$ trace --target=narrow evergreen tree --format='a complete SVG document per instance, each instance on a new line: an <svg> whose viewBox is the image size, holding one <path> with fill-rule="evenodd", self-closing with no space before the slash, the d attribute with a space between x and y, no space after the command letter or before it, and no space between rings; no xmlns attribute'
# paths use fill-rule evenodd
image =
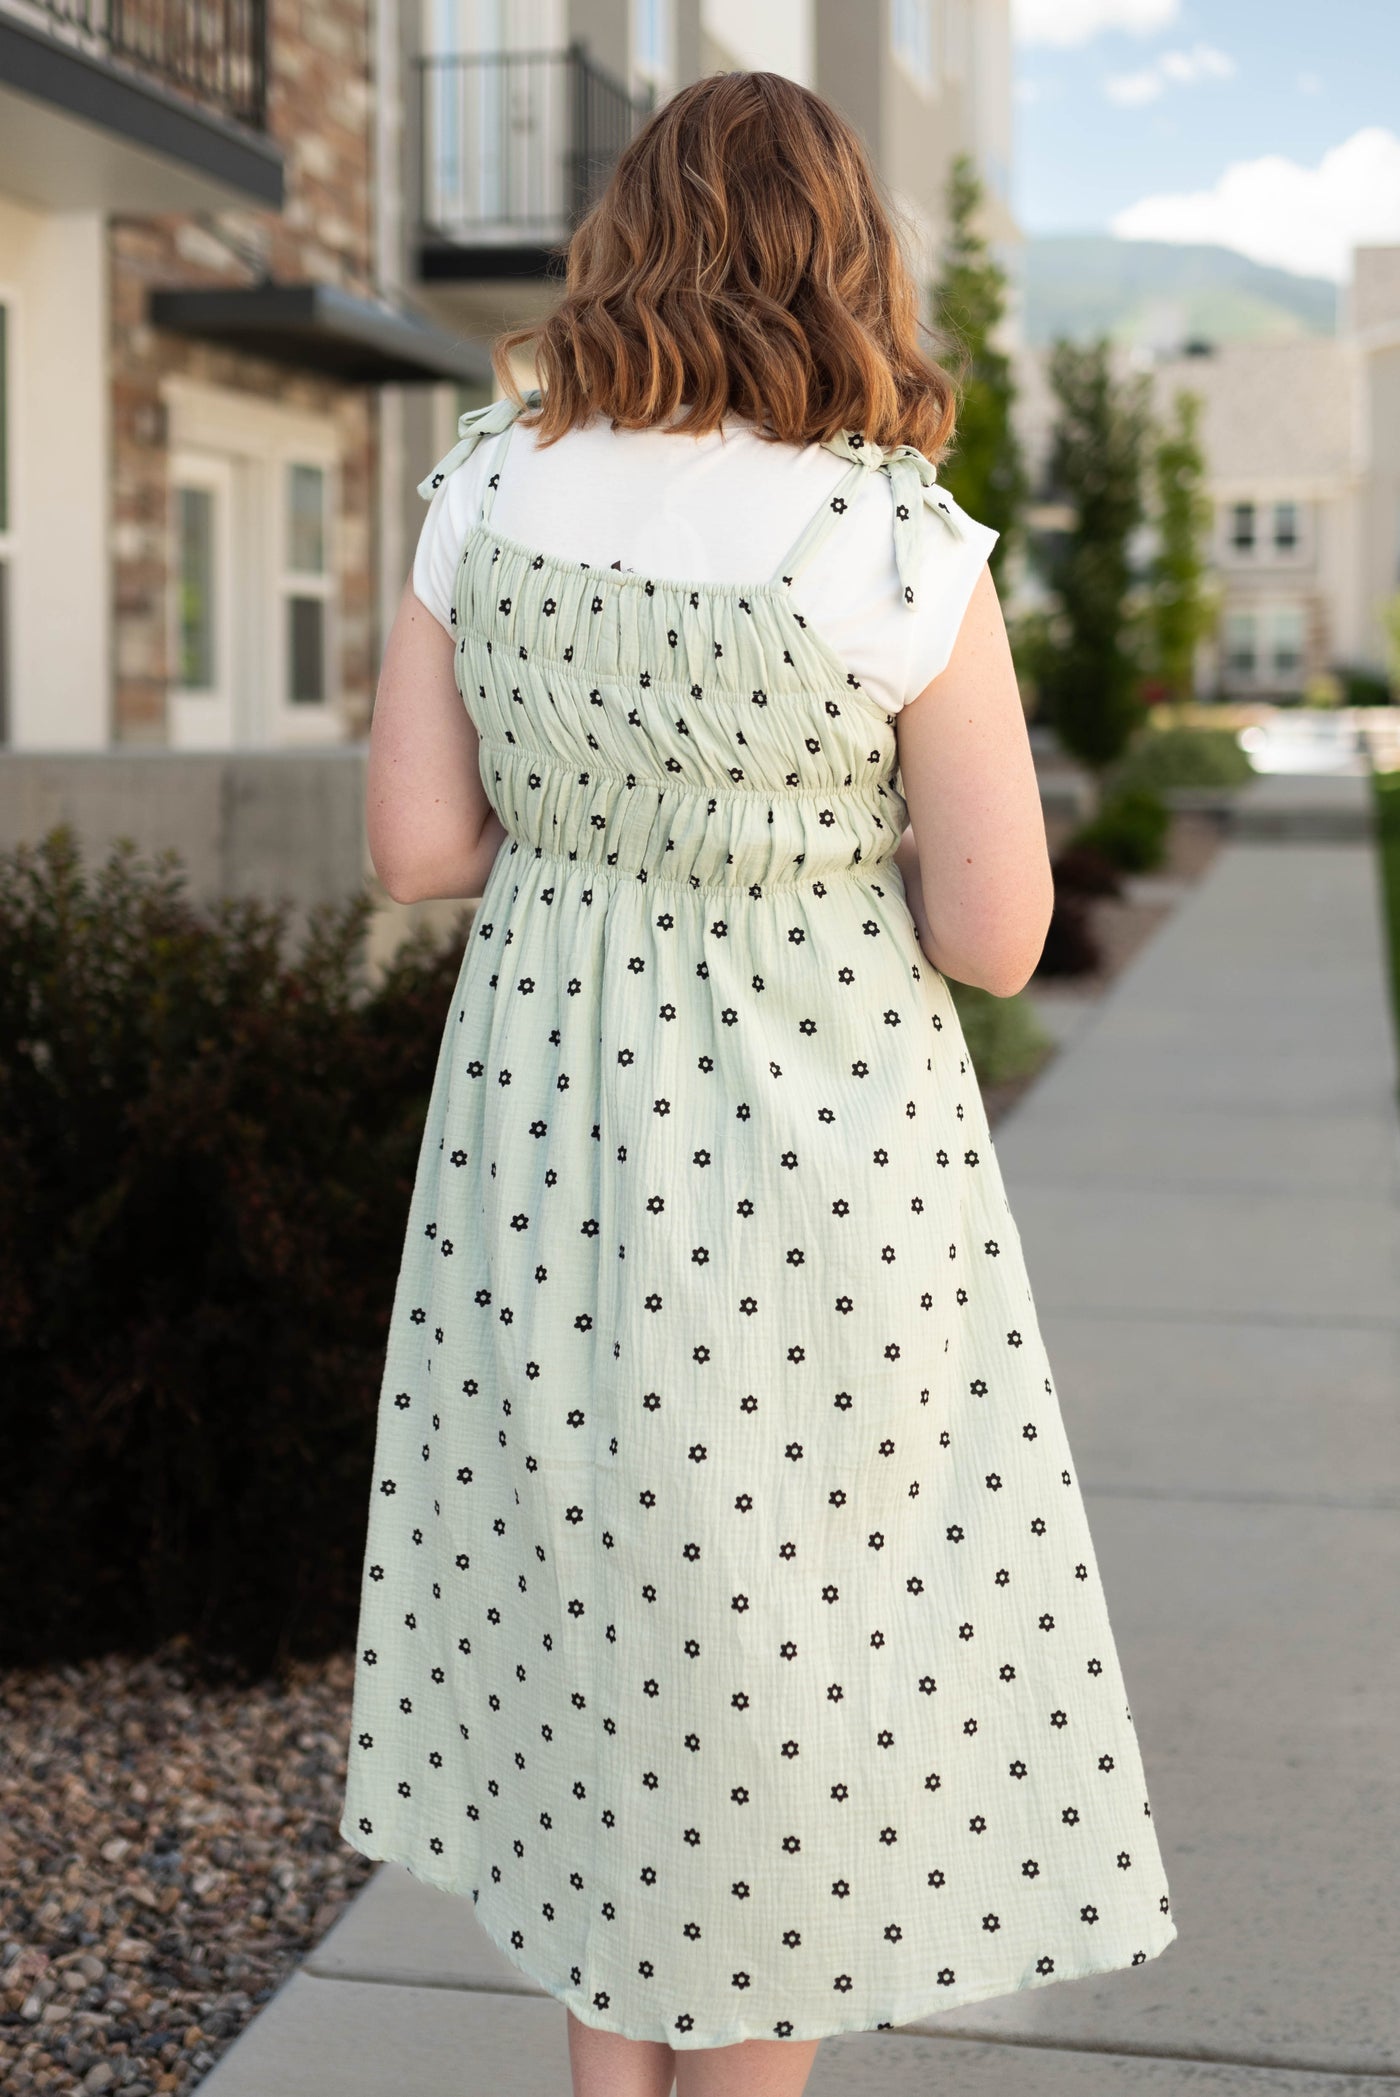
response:
<svg viewBox="0 0 1400 2097"><path fill-rule="evenodd" d="M1059 633L1044 662L1042 684L1050 718L1065 749L1099 774L1121 754L1139 717L1138 670L1130 639L1131 539L1143 517L1143 465L1151 419L1147 374L1120 380L1113 374L1109 339L1103 335L1087 346L1059 337L1050 350L1050 379L1060 408L1052 438L1049 477L1057 497L1073 509L1075 521L1061 543L1046 552L1047 579L1060 600Z"/></svg>
<svg viewBox="0 0 1400 2097"><path fill-rule="evenodd" d="M1171 703L1179 707L1193 696L1197 642L1213 629L1219 613L1215 595L1208 587L1207 543L1213 509L1204 491L1205 459L1196 436L1203 404L1201 395L1178 389L1172 402L1172 420L1162 429L1152 453L1158 543L1151 567L1148 618L1155 668Z"/></svg>
<svg viewBox="0 0 1400 2097"><path fill-rule="evenodd" d="M951 164L947 195L950 232L944 245L942 274L932 293L935 325L957 353L950 364L959 380L961 397L954 449L939 477L959 504L1001 534L989 564L998 583L1028 495L1028 477L1010 413L1015 392L1011 360L991 339L1006 309L1007 278L974 224L985 192L971 155L960 153Z"/></svg>

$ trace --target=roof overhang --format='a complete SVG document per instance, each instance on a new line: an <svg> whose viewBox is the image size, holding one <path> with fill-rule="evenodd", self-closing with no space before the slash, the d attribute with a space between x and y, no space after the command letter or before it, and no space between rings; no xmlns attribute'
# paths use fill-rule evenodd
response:
<svg viewBox="0 0 1400 2097"><path fill-rule="evenodd" d="M462 339L415 316L328 285L263 283L244 287L154 290L149 297L149 318L157 326L351 383L430 383L491 384L493 376L489 351L481 342Z"/></svg>
<svg viewBox="0 0 1400 2097"><path fill-rule="evenodd" d="M0 8L0 192L52 211L93 210L139 214L174 210L219 211L251 204L280 210L283 200L283 158L277 146L266 136L172 92L131 70L92 56L47 31L29 26Z"/></svg>

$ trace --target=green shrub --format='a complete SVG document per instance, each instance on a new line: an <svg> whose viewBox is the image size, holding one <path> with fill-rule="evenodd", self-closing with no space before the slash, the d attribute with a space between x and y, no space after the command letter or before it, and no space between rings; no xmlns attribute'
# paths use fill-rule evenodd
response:
<svg viewBox="0 0 1400 2097"><path fill-rule="evenodd" d="M1169 809L1157 794L1143 787L1115 789L1106 795L1096 815L1077 829L1066 842L1069 846L1093 846L1126 871L1142 872L1163 862L1171 820Z"/></svg>
<svg viewBox="0 0 1400 2097"><path fill-rule="evenodd" d="M1333 671L1342 686L1342 704L1348 707L1375 706L1389 705L1392 700L1390 685L1385 675L1364 665L1348 664L1336 664Z"/></svg>
<svg viewBox="0 0 1400 2097"><path fill-rule="evenodd" d="M1122 760L1114 767L1108 783L1112 791L1139 787L1159 793L1174 789L1230 787L1246 783L1255 776L1253 767L1234 730L1183 726L1141 731Z"/></svg>
<svg viewBox="0 0 1400 2097"><path fill-rule="evenodd" d="M186 1631L202 1664L256 1675L290 1655L314 1655L351 1641L386 1330L425 1112L463 941L412 940L372 992L362 980L369 898L317 913L295 956L285 955L287 911L243 900L195 909L173 854L146 864L125 844L93 875L83 871L71 833L58 829L38 847L0 856L0 1470L0 1663L24 1665L152 1645Z"/></svg>
<svg viewBox="0 0 1400 2097"><path fill-rule="evenodd" d="M1056 894L1119 897L1123 892L1122 872L1118 865L1096 846L1083 844L1065 846L1050 863Z"/></svg>
<svg viewBox="0 0 1400 2097"><path fill-rule="evenodd" d="M1383 772L1373 771L1371 776L1384 935L1386 939L1392 1009L1397 1038L1400 1043L1400 771Z"/></svg>
<svg viewBox="0 0 1400 2097"><path fill-rule="evenodd" d="M1080 893L1056 887L1050 921L1036 972L1039 977L1072 976L1091 973L1099 967L1102 959L1101 945L1094 929L1087 899Z"/></svg>
<svg viewBox="0 0 1400 2097"><path fill-rule="evenodd" d="M1032 1001L1022 993L1009 998L999 997L981 987L949 982L978 1083L987 1085L1026 1076L1040 1065L1054 1044L1036 1016Z"/></svg>

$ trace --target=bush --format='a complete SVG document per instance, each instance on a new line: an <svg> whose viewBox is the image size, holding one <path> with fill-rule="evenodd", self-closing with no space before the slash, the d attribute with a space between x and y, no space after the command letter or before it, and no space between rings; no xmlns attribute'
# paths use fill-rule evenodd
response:
<svg viewBox="0 0 1400 2097"><path fill-rule="evenodd" d="M1140 872L1160 864L1164 858L1171 819L1168 808L1157 794L1145 788L1130 788L1112 790L1104 799L1096 815L1074 831L1067 845L1096 847L1126 872Z"/></svg>
<svg viewBox="0 0 1400 2097"><path fill-rule="evenodd" d="M1234 730L1185 726L1141 731L1122 760L1113 769L1108 783L1113 791L1136 787L1159 793L1175 789L1228 787L1243 784L1255 777L1253 767Z"/></svg>
<svg viewBox="0 0 1400 2097"><path fill-rule="evenodd" d="M1336 664L1333 671L1342 686L1342 703L1349 707L1387 705L1391 703L1392 695L1387 678L1381 673L1363 665Z"/></svg>
<svg viewBox="0 0 1400 2097"><path fill-rule="evenodd" d="M1090 973L1099 967L1102 957L1100 945L1094 933L1087 904L1082 896L1057 889L1045 942L1035 973L1040 976L1071 976Z"/></svg>
<svg viewBox="0 0 1400 2097"><path fill-rule="evenodd" d="M316 913L295 957L284 956L287 910L242 900L196 910L173 854L148 865L122 844L93 876L83 872L71 833L58 829L38 847L0 856L0 1343L7 1401L0 1413L0 1662L21 1666L116 1649L143 1650L187 1632L201 1664L248 1675L352 1641L384 1342L424 1117L462 941L411 940L372 993L362 984L368 897Z"/></svg>
<svg viewBox="0 0 1400 2097"><path fill-rule="evenodd" d="M1057 894L1120 897L1123 893L1122 873L1117 864L1095 845L1081 843L1068 845L1060 851L1050 865Z"/></svg>

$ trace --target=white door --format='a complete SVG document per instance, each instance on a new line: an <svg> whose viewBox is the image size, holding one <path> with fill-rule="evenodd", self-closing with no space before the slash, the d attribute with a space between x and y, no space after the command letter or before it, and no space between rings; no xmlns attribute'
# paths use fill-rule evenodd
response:
<svg viewBox="0 0 1400 2097"><path fill-rule="evenodd" d="M235 699L238 677L234 591L234 466L231 459L185 451L171 456L171 533L168 732L171 746L188 749L229 749L238 740Z"/></svg>

